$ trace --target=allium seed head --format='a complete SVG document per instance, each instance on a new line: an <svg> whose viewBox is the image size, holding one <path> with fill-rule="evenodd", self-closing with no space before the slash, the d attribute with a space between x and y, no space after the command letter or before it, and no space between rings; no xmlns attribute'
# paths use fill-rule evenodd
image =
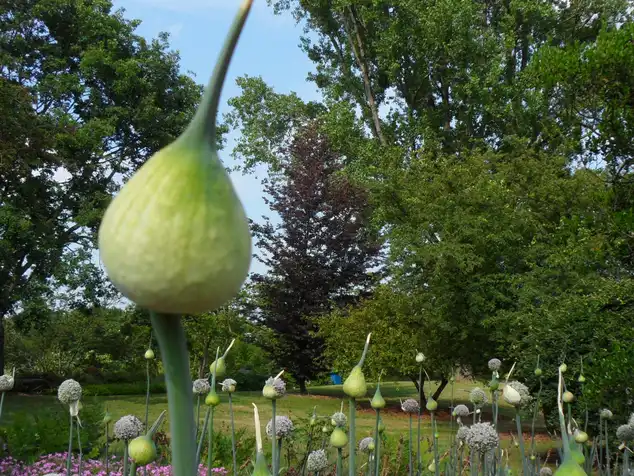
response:
<svg viewBox="0 0 634 476"><path fill-rule="evenodd" d="M493 371L496 371L500 369L501 367L501 362L500 360L496 358L493 358L488 361L488 368Z"/></svg>
<svg viewBox="0 0 634 476"><path fill-rule="evenodd" d="M487 452L497 447L499 442L499 436L493 425L487 422L488 423L476 423L471 426L466 436L466 442L471 449L476 452L482 454Z"/></svg>
<svg viewBox="0 0 634 476"><path fill-rule="evenodd" d="M325 450L319 449L310 453L307 460L306 467L307 471L312 473L313 472L317 473L325 469L328 465L328 459Z"/></svg>
<svg viewBox="0 0 634 476"><path fill-rule="evenodd" d="M609 409L605 408L600 411L600 418L605 419L612 419L613 415L613 414Z"/></svg>
<svg viewBox="0 0 634 476"><path fill-rule="evenodd" d="M237 383L235 380L229 378L224 380L221 384L222 391L225 392L231 393L235 392Z"/></svg>
<svg viewBox="0 0 634 476"><path fill-rule="evenodd" d="M419 410L419 404L417 400L413 399L406 399L405 401L401 403L401 407L404 412L409 413L417 413Z"/></svg>
<svg viewBox="0 0 634 476"><path fill-rule="evenodd" d="M460 404L455 407L453 411L453 415L459 417L465 417L469 415L469 410L467 406L463 404Z"/></svg>
<svg viewBox="0 0 634 476"><path fill-rule="evenodd" d="M340 427L345 427L346 423L347 423L347 419L346 415L342 412L337 412L333 414L331 418L331 422L333 426Z"/></svg>
<svg viewBox="0 0 634 476"><path fill-rule="evenodd" d="M423 363L425 359L425 357L423 353L422 352L418 352L415 359L417 363Z"/></svg>
<svg viewBox="0 0 634 476"><path fill-rule="evenodd" d="M478 387L474 387L476 388L472 389L469 395L469 399L472 403L478 407L480 407L487 403L488 399L485 391Z"/></svg>
<svg viewBox="0 0 634 476"><path fill-rule="evenodd" d="M359 441L359 446L358 444L359 451L365 452L369 452L373 451L374 447L374 439L371 437L365 437Z"/></svg>
<svg viewBox="0 0 634 476"><path fill-rule="evenodd" d="M514 389L520 396L520 402L514 406L521 408L525 407L530 404L532 400L532 396L531 396L527 386L520 382L516 381L510 381L507 385Z"/></svg>
<svg viewBox="0 0 634 476"><path fill-rule="evenodd" d="M9 374L5 374L5 375L0 376L0 392L3 392L12 390L14 386L14 380L13 376Z"/></svg>
<svg viewBox="0 0 634 476"><path fill-rule="evenodd" d="M542 467L539 472L539 476L552 476L553 474L553 472L551 468L547 467Z"/></svg>
<svg viewBox="0 0 634 476"><path fill-rule="evenodd" d="M276 436L278 439L287 438L291 435L295 427L289 417L285 416L276 416L275 422L276 428ZM272 420L269 420L266 426L266 432L268 437L272 439Z"/></svg>
<svg viewBox="0 0 634 476"><path fill-rule="evenodd" d="M286 392L286 385L284 381L280 378L271 377L266 380L265 385L263 389L263 396L270 399L276 399L284 396Z"/></svg>
<svg viewBox="0 0 634 476"><path fill-rule="evenodd" d="M58 389L58 398L61 403L70 405L75 402L79 401L82 395L82 389L80 384L76 381L72 379L68 379L61 383Z"/></svg>
<svg viewBox="0 0 634 476"><path fill-rule="evenodd" d="M135 416L131 415L127 415L122 417L115 423L113 431L115 438L121 440L131 440L141 435L144 430L144 424Z"/></svg>
<svg viewBox="0 0 634 476"><path fill-rule="evenodd" d="M210 390L210 385L207 379L198 379L193 382L193 393L196 395L202 395L208 393Z"/></svg>
<svg viewBox="0 0 634 476"><path fill-rule="evenodd" d="M456 436L456 440L458 441L465 442L466 440L467 435L469 431L469 427L465 426L460 426L457 431Z"/></svg>
<svg viewBox="0 0 634 476"><path fill-rule="evenodd" d="M629 442L634 441L634 427L628 424L624 424L619 426L616 431L616 435L618 440L622 442Z"/></svg>

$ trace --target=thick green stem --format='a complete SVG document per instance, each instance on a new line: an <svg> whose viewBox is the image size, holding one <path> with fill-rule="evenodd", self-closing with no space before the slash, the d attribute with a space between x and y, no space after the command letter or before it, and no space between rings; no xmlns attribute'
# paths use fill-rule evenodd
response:
<svg viewBox="0 0 634 476"><path fill-rule="evenodd" d="M432 410L431 414L431 418L433 437L434 458L435 468L435 476L440 476L439 456L438 443L436 423L434 412Z"/></svg>
<svg viewBox="0 0 634 476"><path fill-rule="evenodd" d="M7 392L2 392L0 399L0 420L1 420L3 405L5 397L5 393Z"/></svg>
<svg viewBox="0 0 634 476"><path fill-rule="evenodd" d="M145 415L145 428L148 428L149 411L150 393L150 363L148 359L146 362L146 392Z"/></svg>
<svg viewBox="0 0 634 476"><path fill-rule="evenodd" d="M409 476L412 476L413 472L413 458L412 454L413 450L412 439L413 441L412 419L412 415L413 414L409 413L409 443L408 448L409 458L408 463L409 461L408 467L409 473L408 471Z"/></svg>
<svg viewBox="0 0 634 476"><path fill-rule="evenodd" d="M195 455L196 449L196 440L194 420L193 397L186 339L179 316L160 314L151 312L151 322L160 348L165 374L165 380L167 389L170 423L172 458L172 470L175 475L182 476L195 476L197 472Z"/></svg>
<svg viewBox="0 0 634 476"><path fill-rule="evenodd" d="M421 398L418 410L417 427L417 475L422 474L422 465L421 442L421 420L422 402ZM422 395L422 388L423 384L422 375L423 369L422 364L419 367L419 384L420 388L419 395Z"/></svg>
<svg viewBox="0 0 634 476"><path fill-rule="evenodd" d="M622 469L623 476L629 476L629 448L625 447L623 457L623 471Z"/></svg>
<svg viewBox="0 0 634 476"><path fill-rule="evenodd" d="M277 465L278 460L277 455L277 445L276 422L276 401L274 398L272 401L272 418L271 422L272 428L271 426L272 432L272 458L273 476L278 476L279 469Z"/></svg>
<svg viewBox="0 0 634 476"><path fill-rule="evenodd" d="M137 473L137 465L133 460L130 466L130 470L129 475L131 476L135 476Z"/></svg>
<svg viewBox="0 0 634 476"><path fill-rule="evenodd" d="M280 438L277 443L278 446L277 451L277 459L278 459L277 464L278 472L281 466L280 461L281 463L282 446L283 440L284 439Z"/></svg>
<svg viewBox="0 0 634 476"><path fill-rule="evenodd" d="M376 409L376 413L375 434L374 432L375 438L375 468L374 475L379 476L380 466L380 442L381 440L379 432L380 416L380 409Z"/></svg>
<svg viewBox="0 0 634 476"><path fill-rule="evenodd" d="M200 406L201 396L197 394L196 416L196 438L197 440L199 435L200 417Z"/></svg>
<svg viewBox="0 0 634 476"><path fill-rule="evenodd" d="M520 411L516 411L516 426L518 434L518 438L520 454L522 463L523 473L527 475L528 473L526 462L526 457L525 453L524 442L521 423L521 418L519 412Z"/></svg>
<svg viewBox="0 0 634 476"><path fill-rule="evenodd" d="M229 403L230 423L231 427L232 449L232 454L233 472L234 476L237 476L237 469L238 471L237 462L237 458L236 439L235 432L234 417L232 405L232 396L231 391L228 396Z"/></svg>
<svg viewBox="0 0 634 476"><path fill-rule="evenodd" d="M73 430L73 417L71 413L70 415L70 419L69 440L68 444L67 465L67 476L71 476L71 464L72 452Z"/></svg>
<svg viewBox="0 0 634 476"><path fill-rule="evenodd" d="M337 476L342 476L343 472L342 450L342 448L338 448L337 451L337 467L336 472L337 470Z"/></svg>
<svg viewBox="0 0 634 476"><path fill-rule="evenodd" d="M200 463L200 458L208 424L209 423L211 407L208 407L206 411L203 427L200 433L197 450L196 457L196 466L198 467Z"/></svg>
<svg viewBox="0 0 634 476"><path fill-rule="evenodd" d="M123 464L123 468L122 475L126 475L128 473L129 463L129 452L128 447L129 443L128 440L124 440L124 447Z"/></svg>
<svg viewBox="0 0 634 476"><path fill-rule="evenodd" d="M108 423L106 423L105 426L105 466L106 476L109 476L109 432Z"/></svg>
<svg viewBox="0 0 634 476"><path fill-rule="evenodd" d="M82 442L81 444L80 430L79 419L78 419L76 427L79 453L78 474L82 476L83 457Z"/></svg>
<svg viewBox="0 0 634 476"><path fill-rule="evenodd" d="M355 476L356 472L355 458L356 454L356 400L352 396L349 400L349 425L350 429L349 442L349 476ZM365 355L367 351L367 341L366 346L362 357L361 362L363 362Z"/></svg>
<svg viewBox="0 0 634 476"><path fill-rule="evenodd" d="M608 423L606 419L605 421L605 439L606 461L606 465L607 475L609 476L611 475L610 458L610 452L608 436Z"/></svg>
<svg viewBox="0 0 634 476"><path fill-rule="evenodd" d="M211 407L210 416L210 423L208 429L208 448L207 471L207 476L211 476L211 472L213 461L213 444L214 434L213 430L214 418L214 409L215 408Z"/></svg>

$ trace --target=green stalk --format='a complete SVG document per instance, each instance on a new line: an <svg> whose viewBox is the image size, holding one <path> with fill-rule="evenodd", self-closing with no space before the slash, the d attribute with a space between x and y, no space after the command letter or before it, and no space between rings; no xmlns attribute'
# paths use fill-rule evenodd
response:
<svg viewBox="0 0 634 476"><path fill-rule="evenodd" d="M145 418L145 428L149 427L148 426L149 411L150 391L150 361L146 359L146 395Z"/></svg>
<svg viewBox="0 0 634 476"><path fill-rule="evenodd" d="M337 476L342 476L343 472L342 450L342 448L338 448L337 451L337 466L336 473L337 471Z"/></svg>
<svg viewBox="0 0 634 476"><path fill-rule="evenodd" d="M232 405L232 394L233 393L229 392L228 397L231 428L232 446L232 454L233 472L234 476L237 476L237 457L236 442L234 421L234 417ZM312 436L312 429L311 434Z"/></svg>
<svg viewBox="0 0 634 476"><path fill-rule="evenodd" d="M629 449L627 446L624 448L623 461L623 468L622 472L623 476L629 476Z"/></svg>
<svg viewBox="0 0 634 476"><path fill-rule="evenodd" d="M80 432L79 417L77 423L76 427L79 452L78 474L80 475L82 474L83 458L83 453L81 441Z"/></svg>
<svg viewBox="0 0 634 476"><path fill-rule="evenodd" d="M431 413L431 419L433 436L434 454L435 472L435 476L440 476L439 458L438 443L438 439L436 435L437 432L435 415L433 410Z"/></svg>
<svg viewBox="0 0 634 476"><path fill-rule="evenodd" d="M278 447L277 450L277 457L278 459L277 464L278 472L281 466L280 461L281 463L282 446L283 440L284 439L280 438L277 443Z"/></svg>
<svg viewBox="0 0 634 476"><path fill-rule="evenodd" d="M535 455L535 424L537 416L539 410L540 398L543 384L541 376L540 378L540 384L535 403L532 422L531 427L531 455Z"/></svg>
<svg viewBox="0 0 634 476"><path fill-rule="evenodd" d="M350 429L349 442L349 476L356 476L356 467L355 463L356 449L356 402L355 398L350 397L349 402L349 425ZM367 349L367 345L361 359L362 361L365 356ZM411 424L411 416L410 418L410 426Z"/></svg>
<svg viewBox="0 0 634 476"><path fill-rule="evenodd" d="M207 472L207 476L211 476L211 472L213 460L213 440L214 436L213 431L214 411L214 407L211 407L210 416L210 424L208 428L208 449Z"/></svg>
<svg viewBox="0 0 634 476"><path fill-rule="evenodd" d="M422 465L421 442L421 424L422 398L423 382L422 377L422 373L423 369L422 364L419 367L419 386L420 384L419 398L420 402L418 410L417 427L417 475L422 474Z"/></svg>
<svg viewBox="0 0 634 476"><path fill-rule="evenodd" d="M196 439L198 439L200 422L200 402L201 398L200 395L197 395L197 399L196 418Z"/></svg>
<svg viewBox="0 0 634 476"><path fill-rule="evenodd" d="M409 446L408 450L409 454L409 462L408 466L409 472L409 476L412 476L413 472L413 459L412 454L413 450L412 439L413 441L412 420L412 416L410 412L409 414Z"/></svg>
<svg viewBox="0 0 634 476"><path fill-rule="evenodd" d="M610 453L608 437L608 423L606 419L605 424L605 437L606 459L606 463L607 475L609 476L611 475L610 458Z"/></svg>
<svg viewBox="0 0 634 476"><path fill-rule="evenodd" d="M6 392L3 391L0 398L0 420L1 420L3 405L4 400Z"/></svg>
<svg viewBox="0 0 634 476"><path fill-rule="evenodd" d="M380 409L378 408L374 411L376 411L375 435L375 468L374 475L379 476L380 466L380 436L379 432L380 414Z"/></svg>
<svg viewBox="0 0 634 476"><path fill-rule="evenodd" d="M137 466L135 462L133 460L130 467L130 471L129 475L131 476L135 476L137 473Z"/></svg>
<svg viewBox="0 0 634 476"><path fill-rule="evenodd" d="M602 474L603 472L604 454L603 447L604 443L603 430L603 419L604 418L600 417L600 430L599 435L601 447L601 451L598 452L599 468L599 473Z"/></svg>
<svg viewBox="0 0 634 476"><path fill-rule="evenodd" d="M208 407L206 411L203 427L201 432L199 438L196 456L196 466L198 467L200 463L200 457L205 436L207 428L209 422L210 414L211 407Z"/></svg>
<svg viewBox="0 0 634 476"><path fill-rule="evenodd" d="M304 457L303 456L301 475L305 476L307 468L307 460L312 448L313 435L314 431L314 426L310 426L310 430L308 436L307 446Z"/></svg>
<svg viewBox="0 0 634 476"><path fill-rule="evenodd" d="M108 456L109 450L109 434L108 423L106 423L105 426L105 439L106 437L105 444L105 466L106 476L110 476L109 469L109 460Z"/></svg>
<svg viewBox="0 0 634 476"><path fill-rule="evenodd" d="M526 460L525 450L523 437L520 414L518 410L516 410L516 414L515 418L516 422L516 426L518 434L518 439L521 459L522 461L523 474L528 475L528 471L527 467Z"/></svg>
<svg viewBox="0 0 634 476"><path fill-rule="evenodd" d="M68 445L67 464L67 476L71 476L71 460L72 452L73 430L73 417L71 413L70 415L70 420L69 441Z"/></svg>
<svg viewBox="0 0 634 476"><path fill-rule="evenodd" d="M271 422L272 426L272 456L273 476L278 476L279 469L277 465L278 460L277 455L277 446L276 423L276 399L272 399L272 418Z"/></svg>
<svg viewBox="0 0 634 476"><path fill-rule="evenodd" d="M186 339L179 317L151 312L151 320L161 353L165 374L165 380L167 389L170 424L172 456L172 472L179 476L195 476L197 472L195 456L196 447L195 428L193 420L193 395L190 376L189 361Z"/></svg>
<svg viewBox="0 0 634 476"><path fill-rule="evenodd" d="M124 440L124 447L123 464L123 468L122 475L126 475L128 472L129 465L128 446L129 443L128 440Z"/></svg>

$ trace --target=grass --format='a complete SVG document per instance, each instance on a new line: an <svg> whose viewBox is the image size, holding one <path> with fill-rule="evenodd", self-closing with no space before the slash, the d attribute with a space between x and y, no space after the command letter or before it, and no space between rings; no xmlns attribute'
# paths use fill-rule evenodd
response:
<svg viewBox="0 0 634 476"><path fill-rule="evenodd" d="M318 417L329 417L338 410L344 400L344 410L347 414L347 401L339 384L309 388L309 395L289 394L277 402L277 415L287 415L295 422L309 418L316 405ZM381 413L388 435L408 435L408 417L400 408L400 399L417 397L415 386L410 382L386 382L381 385L382 393L388 405ZM271 417L270 401L262 397L261 392L235 392L233 400L234 414L236 429L246 428L249 433L253 433L253 417L252 402L258 405L263 426ZM133 396L103 397L88 397L83 400L87 404L107 405L114 421L127 414L133 414L142 419L145 412L145 395ZM51 405L60 405L55 397L19 395L11 394L6 398L3 418L5 425L15 411L46 412ZM368 402L376 388L369 384L367 401L358 401L356 424L356 440L372 434L376 415ZM440 397L437 414L441 448L447 448L451 439L449 410L451 399L451 386L447 385ZM499 427L502 438L501 448L508 448L517 456L511 433L515 434L514 409L501 400L499 419ZM215 428L228 432L230 422L226 395L220 392L221 402L215 413ZM469 391L478 384L470 381L461 381L454 384L454 404L465 403L471 408L468 399ZM541 433L537 443L537 452L543 454L553 447L554 442L546 436L543 421L539 419L535 431ZM152 395L149 417L152 422L167 406L167 395ZM422 434L428 437L431 433L430 413L425 410L422 421ZM524 416L524 429L526 441L530 438L531 415ZM483 410L482 421L491 421L491 410L489 405ZM201 403L201 421L206 407Z"/></svg>

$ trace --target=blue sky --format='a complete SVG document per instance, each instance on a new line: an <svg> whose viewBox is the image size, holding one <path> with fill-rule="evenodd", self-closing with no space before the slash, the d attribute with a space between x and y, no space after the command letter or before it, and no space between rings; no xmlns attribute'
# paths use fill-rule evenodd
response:
<svg viewBox="0 0 634 476"><path fill-rule="evenodd" d="M228 111L227 100L240 92L234 80L242 75L260 76L278 92L284 93L293 91L306 100L318 99L319 95L314 85L306 81L307 73L313 70L312 64L298 47L302 29L288 13L277 17L264 0L255 0L229 70L221 101L221 113ZM125 8L125 18L142 20L137 32L147 38L155 38L162 30L170 33L170 46L180 52L182 72L194 72L197 83L206 84L213 68L218 53L241 0L114 0L115 9ZM263 215L271 216L263 201L260 177L237 174L232 175L235 186L249 216L257 221ZM229 155L235 137L228 137L227 148L220 154L227 165L232 164ZM254 260L251 270L260 272L264 270L261 264Z"/></svg>

